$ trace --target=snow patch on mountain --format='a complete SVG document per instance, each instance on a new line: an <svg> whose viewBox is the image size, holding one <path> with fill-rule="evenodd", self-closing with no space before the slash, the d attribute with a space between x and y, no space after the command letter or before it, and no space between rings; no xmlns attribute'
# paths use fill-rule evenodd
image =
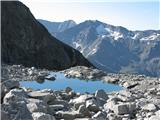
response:
<svg viewBox="0 0 160 120"><path fill-rule="evenodd" d="M119 38L123 38L123 35L119 32L115 31L111 33L110 36L111 36L115 39L113 40L118 40Z"/></svg>
<svg viewBox="0 0 160 120"><path fill-rule="evenodd" d="M78 42L73 42L73 46L74 45L76 49L82 46L80 45L82 44L76 43Z"/></svg>
<svg viewBox="0 0 160 120"><path fill-rule="evenodd" d="M160 34L157 34L155 33L151 35L140 39L141 40L153 40L157 39L160 35Z"/></svg>
<svg viewBox="0 0 160 120"><path fill-rule="evenodd" d="M102 24L100 25L96 28L96 30L99 36L100 35L105 35L109 32L108 31Z"/></svg>
<svg viewBox="0 0 160 120"><path fill-rule="evenodd" d="M138 39L136 38L141 34L137 33L136 34L135 33L133 37L130 38L134 39Z"/></svg>
<svg viewBox="0 0 160 120"><path fill-rule="evenodd" d="M112 37L115 39L113 40L118 40L119 38L123 38L123 34L121 34L121 33L117 31L113 31L110 29L106 27L103 26L105 25L100 24L102 25L99 25L96 29L96 30L98 34L99 35L103 38L107 37L105 36Z"/></svg>
<svg viewBox="0 0 160 120"><path fill-rule="evenodd" d="M103 38L104 38L107 36L105 35L100 36Z"/></svg>

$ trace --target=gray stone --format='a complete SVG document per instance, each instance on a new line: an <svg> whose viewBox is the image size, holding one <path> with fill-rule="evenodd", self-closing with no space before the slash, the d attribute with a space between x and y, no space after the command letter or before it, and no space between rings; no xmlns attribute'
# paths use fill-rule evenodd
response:
<svg viewBox="0 0 160 120"><path fill-rule="evenodd" d="M101 98L105 100L109 99L108 98L108 97L105 91L101 89L102 90L97 90L95 93L95 97Z"/></svg>
<svg viewBox="0 0 160 120"><path fill-rule="evenodd" d="M76 93L74 91L70 91L68 94L71 98L78 97Z"/></svg>
<svg viewBox="0 0 160 120"><path fill-rule="evenodd" d="M92 116L92 119L97 120L106 120L107 114L101 111L97 112L96 114Z"/></svg>
<svg viewBox="0 0 160 120"><path fill-rule="evenodd" d="M150 119L147 120L160 120L160 117L155 115L154 115L148 118Z"/></svg>
<svg viewBox="0 0 160 120"><path fill-rule="evenodd" d="M31 114L28 110L27 105L26 107L26 102L24 101L20 101L16 102L12 102L11 104L11 102L8 104L2 104L2 110L3 110L8 113L9 120L32 120L32 118Z"/></svg>
<svg viewBox="0 0 160 120"><path fill-rule="evenodd" d="M81 103L76 103L74 104L74 108L77 110L81 105L85 105L85 102Z"/></svg>
<svg viewBox="0 0 160 120"><path fill-rule="evenodd" d="M142 110L149 111L155 111L157 108L154 104L150 103L151 104L147 104L142 107Z"/></svg>
<svg viewBox="0 0 160 120"><path fill-rule="evenodd" d="M47 105L44 103L42 103L44 102L39 100L39 102L31 102L27 104L27 107L28 109L31 113L36 112L42 112L47 113Z"/></svg>
<svg viewBox="0 0 160 120"><path fill-rule="evenodd" d="M80 105L85 104L85 103L87 99L93 97L93 95L89 95L85 94L86 95L81 95L78 97L74 99L71 99L69 102L69 104L73 104L76 109L78 109Z"/></svg>
<svg viewBox="0 0 160 120"><path fill-rule="evenodd" d="M32 69L28 69L28 73L31 77L33 75L34 71Z"/></svg>
<svg viewBox="0 0 160 120"><path fill-rule="evenodd" d="M89 117L90 116L90 112L89 111L85 106L86 105L80 105L78 111L80 113L84 115L84 116L88 116Z"/></svg>
<svg viewBox="0 0 160 120"><path fill-rule="evenodd" d="M87 100L86 103L86 109L87 107L89 111L98 112L100 109L98 104L96 100L94 99L89 99L91 100Z"/></svg>
<svg viewBox="0 0 160 120"><path fill-rule="evenodd" d="M55 76L46 76L45 79L48 80L52 81L56 80Z"/></svg>
<svg viewBox="0 0 160 120"><path fill-rule="evenodd" d="M105 111L106 110L110 109L109 110L115 111L113 112L116 113L118 115L129 114L133 112L134 110L135 112L136 106L134 103L121 103L117 104L113 101L109 101L111 102L107 102L104 106Z"/></svg>
<svg viewBox="0 0 160 120"><path fill-rule="evenodd" d="M19 82L17 81L10 80L6 80L2 82L1 83L1 98L3 98L7 92L8 92L12 89L20 87L19 86Z"/></svg>
<svg viewBox="0 0 160 120"><path fill-rule="evenodd" d="M113 110L115 114L116 113L118 115L129 114L133 112L136 108L136 105L133 103L124 103L120 104L113 106Z"/></svg>
<svg viewBox="0 0 160 120"><path fill-rule="evenodd" d="M40 83L44 83L46 75L40 75L36 76L35 81L36 79L36 82Z"/></svg>
<svg viewBox="0 0 160 120"><path fill-rule="evenodd" d="M152 112L147 112L146 115L147 118L151 117L154 113Z"/></svg>
<svg viewBox="0 0 160 120"><path fill-rule="evenodd" d="M59 111L55 114L61 119L68 120L72 120L76 118L82 118L83 116L83 115L76 111L64 111L66 112L62 111Z"/></svg>
<svg viewBox="0 0 160 120"><path fill-rule="evenodd" d="M117 94L117 98L119 99L119 101L127 102L132 100L131 99L133 98L129 97L119 94L118 96Z"/></svg>
<svg viewBox="0 0 160 120"><path fill-rule="evenodd" d="M104 110L109 111L107 110L112 110L113 112L113 108L116 104L115 101L108 101L106 102L108 103L104 104L103 108L104 106Z"/></svg>
<svg viewBox="0 0 160 120"><path fill-rule="evenodd" d="M74 99L69 102L74 103L80 103L84 102L88 99L92 97L93 97L93 95L85 94L80 96L79 97Z"/></svg>
<svg viewBox="0 0 160 120"><path fill-rule="evenodd" d="M22 101L26 101L27 95L28 94L24 93L26 92L21 89L13 89L11 90L4 96L3 103L8 104L16 103Z"/></svg>
<svg viewBox="0 0 160 120"><path fill-rule="evenodd" d="M71 99L71 95L70 95L66 93L61 93L60 95L63 100L70 100Z"/></svg>
<svg viewBox="0 0 160 120"><path fill-rule="evenodd" d="M64 105L59 105L61 104L57 105L49 105L48 108L48 113L52 115L53 114L57 112L58 111L65 109Z"/></svg>
<svg viewBox="0 0 160 120"><path fill-rule="evenodd" d="M122 120L122 118L118 116L114 113L108 113L107 116L108 120Z"/></svg>
<svg viewBox="0 0 160 120"><path fill-rule="evenodd" d="M160 110L159 110L155 112L156 115L160 117Z"/></svg>
<svg viewBox="0 0 160 120"><path fill-rule="evenodd" d="M3 87L3 85L7 87L9 89L11 89L19 87L20 85L18 81L9 80L5 80L7 81L4 81L0 84L2 84Z"/></svg>
<svg viewBox="0 0 160 120"><path fill-rule="evenodd" d="M73 77L80 78L82 77L82 73L80 71L70 70L67 74Z"/></svg>
<svg viewBox="0 0 160 120"><path fill-rule="evenodd" d="M42 100L46 103L51 102L49 101L54 101L56 99L56 95L55 97L54 93L49 92L45 91L34 91L27 94L32 98L34 98Z"/></svg>
<svg viewBox="0 0 160 120"><path fill-rule="evenodd" d="M102 79L103 80L109 83L113 83L116 84L120 81L119 80L118 78L115 78L107 76L103 76Z"/></svg>
<svg viewBox="0 0 160 120"><path fill-rule="evenodd" d="M68 109L69 105L69 103L68 102L64 100L57 99L49 103L49 105L63 105L65 109Z"/></svg>
<svg viewBox="0 0 160 120"><path fill-rule="evenodd" d="M68 93L72 91L72 88L68 87L66 87L65 90L66 93Z"/></svg>
<svg viewBox="0 0 160 120"><path fill-rule="evenodd" d="M125 82L123 85L123 87L130 89L135 87L139 84L136 82Z"/></svg>
<svg viewBox="0 0 160 120"><path fill-rule="evenodd" d="M32 113L33 120L56 120L54 116L40 112L36 112Z"/></svg>

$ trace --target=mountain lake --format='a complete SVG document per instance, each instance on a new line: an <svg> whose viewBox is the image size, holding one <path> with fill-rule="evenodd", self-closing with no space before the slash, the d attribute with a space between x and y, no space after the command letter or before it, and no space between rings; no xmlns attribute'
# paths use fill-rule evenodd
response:
<svg viewBox="0 0 160 120"><path fill-rule="evenodd" d="M35 81L22 81L20 82L20 86L23 87L31 88L35 90L47 89L58 90L63 90L67 87L68 87L72 88L75 92L86 93L94 93L96 90L101 89L105 90L107 92L111 92L120 90L124 89L123 87L116 85L105 82L101 80L86 80L75 78L69 78L65 77L63 73L57 72L53 72L55 73L52 73L48 76L55 76L56 79L54 80L46 80L42 83L39 83Z"/></svg>

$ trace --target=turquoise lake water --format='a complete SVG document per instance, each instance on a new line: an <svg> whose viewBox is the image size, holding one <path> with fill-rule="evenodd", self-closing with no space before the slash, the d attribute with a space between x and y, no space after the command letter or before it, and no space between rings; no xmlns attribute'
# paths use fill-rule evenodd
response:
<svg viewBox="0 0 160 120"><path fill-rule="evenodd" d="M100 89L106 90L104 91L109 92L116 91L124 89L123 88L117 85L110 84L103 81L97 80L82 80L75 78L66 78L63 73L52 73L51 76L54 75L56 75L56 80L52 81L48 80L46 80L42 83L41 84L36 82L37 81L21 81L20 84L22 87L28 87L36 90L37 89L48 89L59 90L63 90L67 87L71 87L75 92L86 93L84 92L93 93L97 90Z"/></svg>

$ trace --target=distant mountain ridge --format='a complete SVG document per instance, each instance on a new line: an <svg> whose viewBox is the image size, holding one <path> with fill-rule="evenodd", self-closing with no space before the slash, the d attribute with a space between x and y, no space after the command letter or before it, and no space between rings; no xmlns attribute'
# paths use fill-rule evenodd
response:
<svg viewBox="0 0 160 120"><path fill-rule="evenodd" d="M101 69L106 71L120 73L118 72L127 73L132 73L143 74L153 76L160 76L160 30L154 30L136 31L132 31L120 26L116 26L110 25L96 20L85 20L87 21L83 22L61 32L56 32L56 38L78 50L91 62L97 67Z"/></svg>
<svg viewBox="0 0 160 120"><path fill-rule="evenodd" d="M76 22L72 20L68 20L63 22L52 22L40 19L37 19L40 23L44 25L52 35L55 35L56 33L65 31L65 30L70 28L76 25Z"/></svg>
<svg viewBox="0 0 160 120"><path fill-rule="evenodd" d="M40 68L44 68L54 70L61 70L72 67L77 65L81 66L87 66L89 67L93 65L84 58L80 52L65 44L60 41L51 35L44 26L37 21L31 13L29 9L22 3L18 1L1 1L1 24L2 22L1 33L2 37L1 38L1 58L2 62L9 64L22 64L29 67L34 66Z"/></svg>

